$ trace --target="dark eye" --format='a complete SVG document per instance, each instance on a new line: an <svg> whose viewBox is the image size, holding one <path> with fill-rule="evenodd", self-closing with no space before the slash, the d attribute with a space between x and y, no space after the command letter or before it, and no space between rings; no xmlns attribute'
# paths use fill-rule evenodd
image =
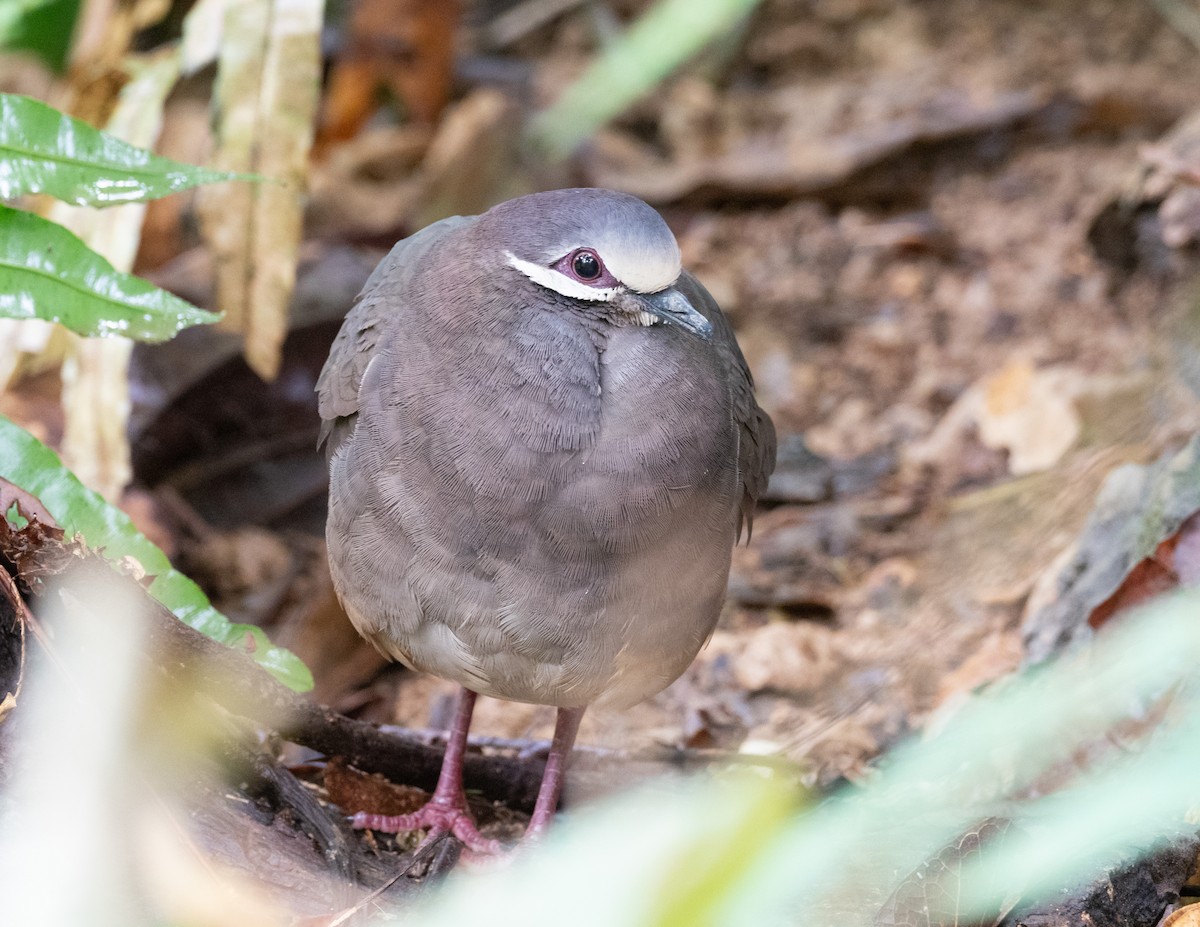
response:
<svg viewBox="0 0 1200 927"><path fill-rule="evenodd" d="M572 280L595 289L606 289L620 286L620 283L605 266L596 250L589 248L578 248L565 255L552 265L553 269Z"/></svg>
<svg viewBox="0 0 1200 927"><path fill-rule="evenodd" d="M581 250L574 255L571 266L574 272L580 279L588 281L594 280L600 276L603 271L603 266L595 253L588 250Z"/></svg>

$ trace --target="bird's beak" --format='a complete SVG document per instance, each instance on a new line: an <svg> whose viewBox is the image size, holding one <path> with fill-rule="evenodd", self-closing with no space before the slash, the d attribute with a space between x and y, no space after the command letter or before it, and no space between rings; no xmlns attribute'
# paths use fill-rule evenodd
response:
<svg viewBox="0 0 1200 927"><path fill-rule="evenodd" d="M646 312L668 323L677 325L695 334L707 339L712 334L712 324L705 316L701 314L681 292L674 288L668 288L656 293L646 294L637 294L636 298Z"/></svg>

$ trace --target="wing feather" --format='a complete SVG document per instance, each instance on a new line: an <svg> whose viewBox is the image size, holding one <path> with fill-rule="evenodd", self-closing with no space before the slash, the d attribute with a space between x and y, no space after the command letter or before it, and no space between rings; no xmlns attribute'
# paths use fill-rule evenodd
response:
<svg viewBox="0 0 1200 927"><path fill-rule="evenodd" d="M335 339L316 386L319 412L322 420L317 449L323 449L327 458L331 457L352 432L359 407L359 388L368 365L375 356L381 340L394 327L402 327L406 310L405 297L408 280L427 252L451 232L470 221L470 217L452 217L438 222L397 243L371 274L347 315Z"/></svg>
<svg viewBox="0 0 1200 927"><path fill-rule="evenodd" d="M684 271L676 286L713 325L712 340L729 373L733 417L739 430L738 467L742 486L738 525L738 538L744 524L749 539L756 502L765 491L776 461L776 433L772 420L756 401L752 374L738 345L731 326L711 295L695 277Z"/></svg>

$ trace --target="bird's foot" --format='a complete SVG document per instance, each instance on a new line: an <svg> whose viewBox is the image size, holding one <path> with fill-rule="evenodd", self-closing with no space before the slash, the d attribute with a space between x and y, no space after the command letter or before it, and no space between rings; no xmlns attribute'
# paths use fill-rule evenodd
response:
<svg viewBox="0 0 1200 927"><path fill-rule="evenodd" d="M429 830L422 846L446 833L453 835L474 856L495 856L504 852L504 846L500 841L484 837L477 828L465 806L465 802L442 802L435 798L415 812L403 815L390 816L357 812L351 820L351 826L356 829L368 829L389 833Z"/></svg>

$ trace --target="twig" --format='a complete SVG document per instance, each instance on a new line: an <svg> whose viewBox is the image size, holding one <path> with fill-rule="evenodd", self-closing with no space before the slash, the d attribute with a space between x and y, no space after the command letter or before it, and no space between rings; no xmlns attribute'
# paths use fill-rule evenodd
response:
<svg viewBox="0 0 1200 927"><path fill-rule="evenodd" d="M796 764L781 756L746 754L717 749L686 748L664 745L633 751L577 743L572 749L577 762L581 758L625 764L653 764L674 769L702 767L719 764L762 767L787 773L797 771ZM549 739L511 738L488 735L469 735L468 746L478 749L496 749L512 752L521 760L544 758L550 747ZM379 726L381 731L428 745L445 745L446 730L430 728L408 728L387 724Z"/></svg>
<svg viewBox="0 0 1200 927"><path fill-rule="evenodd" d="M328 923L327 927L340 927L348 922L351 918L382 897L403 878L407 876L418 864L424 862L429 851L428 848L424 853L420 850L412 854L402 866L384 882L354 904L340 912L335 918ZM451 838L450 843L457 843Z"/></svg>

